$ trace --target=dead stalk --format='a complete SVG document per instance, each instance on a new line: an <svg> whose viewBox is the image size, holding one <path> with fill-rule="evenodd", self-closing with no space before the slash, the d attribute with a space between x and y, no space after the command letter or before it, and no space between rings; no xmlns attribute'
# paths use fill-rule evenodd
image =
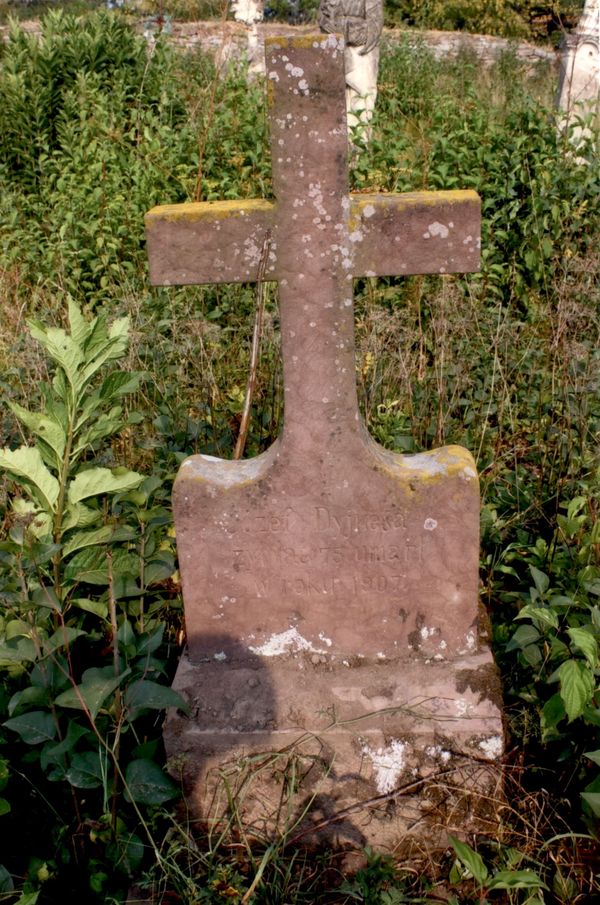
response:
<svg viewBox="0 0 600 905"><path fill-rule="evenodd" d="M241 458L245 448L250 422L252 402L255 388L261 341L265 300L264 284L264 278L271 245L271 234L268 230L263 245L259 265L255 299L256 303L251 356L245 397L239 431L233 457L236 460Z"/></svg>

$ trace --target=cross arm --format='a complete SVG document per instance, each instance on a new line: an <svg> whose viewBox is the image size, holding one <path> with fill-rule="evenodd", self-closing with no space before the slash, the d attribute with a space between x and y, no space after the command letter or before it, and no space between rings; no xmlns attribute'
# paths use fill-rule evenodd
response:
<svg viewBox="0 0 600 905"><path fill-rule="evenodd" d="M473 272L479 268L480 250L480 199L475 191L452 191L418 192L394 195L376 194L351 194L349 236L352 246L353 276L374 276L464 272Z"/></svg>
<svg viewBox="0 0 600 905"><path fill-rule="evenodd" d="M151 284L156 285L179 285L226 282L233 283L257 281L266 237L274 223L274 203L259 199L247 201L218 201L156 206L146 214L145 220ZM265 275L272 279L274 267L273 260L266 262Z"/></svg>

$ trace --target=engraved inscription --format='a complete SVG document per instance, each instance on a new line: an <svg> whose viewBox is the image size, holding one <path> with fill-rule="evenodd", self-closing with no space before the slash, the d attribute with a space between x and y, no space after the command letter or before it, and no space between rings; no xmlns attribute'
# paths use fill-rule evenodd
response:
<svg viewBox="0 0 600 905"><path fill-rule="evenodd" d="M354 599L370 594L398 597L405 593L408 577L424 562L424 545L429 538L412 534L408 537L405 513L396 507L376 512L315 506L301 515L291 506L279 513L256 516L246 532L264 538L264 544L245 544L245 538L233 551L233 569L241 582L240 594L261 597L273 595L289 598L325 597Z"/></svg>
<svg viewBox="0 0 600 905"><path fill-rule="evenodd" d="M374 512L359 512L350 510L344 513L333 513L325 507L315 507L316 528L318 532L330 532L345 538L349 538L365 531L390 532L405 529L405 514L398 510L380 513Z"/></svg>

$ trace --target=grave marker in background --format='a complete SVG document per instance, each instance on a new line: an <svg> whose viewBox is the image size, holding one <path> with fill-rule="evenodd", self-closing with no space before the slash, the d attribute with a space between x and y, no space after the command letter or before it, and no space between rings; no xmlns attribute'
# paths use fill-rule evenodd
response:
<svg viewBox="0 0 600 905"><path fill-rule="evenodd" d="M582 117L590 113L599 113L600 95L600 0L586 0L585 6L576 28L571 34L564 37L559 88L559 107L565 114L564 125L569 125L575 117ZM588 133L578 125L574 130L572 137L575 145Z"/></svg>
<svg viewBox="0 0 600 905"><path fill-rule="evenodd" d="M283 434L265 454L241 463L194 455L182 464L173 494L189 649L174 685L190 698L195 717L190 721L171 714L164 739L170 754L186 753L185 774L194 800L206 814L209 770L229 759L235 762L250 752L286 749L302 759L307 771L297 804L313 789L321 815L370 799L389 794L407 778L427 774L457 758L453 773L462 797L479 793L489 793L490 785L480 782L481 760L496 761L503 749L495 670L488 647L479 640L477 626L479 493L475 464L466 449L450 447L414 456L401 456L380 448L367 434L359 415L356 396L352 280L355 276L457 272L477 269L479 257L479 199L473 191L350 196L348 186L343 42L337 35L267 40L274 200L162 206L146 215L151 281L159 285L256 281L260 266L279 286L285 401ZM435 795L411 800L382 822L366 810L324 828L323 835L363 844L396 843L416 813L424 837L430 808L441 806ZM246 801L247 818L272 824L281 792L262 776L255 795Z"/></svg>

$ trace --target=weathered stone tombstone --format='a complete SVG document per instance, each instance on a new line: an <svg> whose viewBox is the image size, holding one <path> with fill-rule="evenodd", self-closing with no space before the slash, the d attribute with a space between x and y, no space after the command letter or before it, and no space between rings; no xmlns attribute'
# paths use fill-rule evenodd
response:
<svg viewBox="0 0 600 905"><path fill-rule="evenodd" d="M322 32L342 35L345 43L344 59L346 86L346 99L347 121L349 133L360 141L369 141L371 136L370 125L376 101L379 63L379 45L384 23L383 0L320 0L317 20Z"/></svg>
<svg viewBox="0 0 600 905"><path fill-rule="evenodd" d="M581 117L591 113L600 114L600 0L586 0L583 12L577 26L571 34L566 36L563 45L559 86L559 107L565 113L563 127L571 124L575 116ZM585 129L578 125L573 129L572 140L576 146L587 134Z"/></svg>
<svg viewBox="0 0 600 905"><path fill-rule="evenodd" d="M485 819L503 745L497 678L491 655L477 628L479 492L475 464L467 451L456 446L405 457L381 449L367 434L359 415L356 396L352 279L357 276L457 272L477 269L479 257L479 199L474 192L349 195L343 42L337 35L269 39L266 47L275 202L263 200L161 206L146 215L151 282L162 285L253 281L261 274L279 283L285 414L283 434L267 452L249 461L228 461L200 455L184 461L174 489L174 508L189 650L180 665L174 685L191 701L192 717L171 713L164 729L168 754L183 755L183 772L194 807L208 817L208 800L218 786L214 770L228 761L239 778L245 757L272 750L303 759L304 773L287 812L303 813L302 834L358 844L397 844L416 819L420 838L436 840L445 821L457 831ZM244 806L246 818L271 831L280 808L281 785L263 770ZM397 790L406 783L416 794L398 797Z"/></svg>

